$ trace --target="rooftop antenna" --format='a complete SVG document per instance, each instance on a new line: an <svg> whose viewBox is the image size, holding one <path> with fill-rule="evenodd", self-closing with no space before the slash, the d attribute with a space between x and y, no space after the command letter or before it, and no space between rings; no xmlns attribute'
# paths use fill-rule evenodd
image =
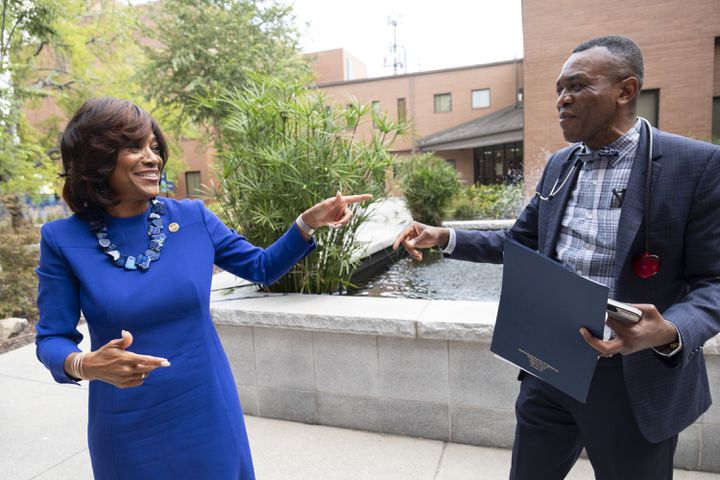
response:
<svg viewBox="0 0 720 480"><path fill-rule="evenodd" d="M397 75L398 68L403 68L405 73L407 73L406 68L405 55L406 57L406 51L404 46L398 46L397 41L397 30L398 26L402 21L402 16L396 14L388 17L388 25L393 28L393 42L389 49L391 59L385 58L384 61L384 67L393 67L393 75ZM399 49L402 49L402 59L400 56Z"/></svg>

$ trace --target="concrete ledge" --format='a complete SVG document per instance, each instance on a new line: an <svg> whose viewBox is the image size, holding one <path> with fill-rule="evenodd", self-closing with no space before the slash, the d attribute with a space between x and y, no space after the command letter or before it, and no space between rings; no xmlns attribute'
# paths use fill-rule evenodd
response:
<svg viewBox="0 0 720 480"><path fill-rule="evenodd" d="M324 332L337 332L415 338L417 329L416 323L422 312L430 301L424 300L368 298L322 295L287 294L289 295L273 295L229 301L213 305L211 309L214 322L221 325L285 328Z"/></svg>
<svg viewBox="0 0 720 480"><path fill-rule="evenodd" d="M215 324L227 325L297 329L324 332L352 333L439 340L490 343L492 337L498 306L497 302L401 299L331 295L277 294L259 294L250 291L243 297L213 302L211 310ZM707 355L720 355L720 334L706 342L703 352Z"/></svg>
<svg viewBox="0 0 720 480"><path fill-rule="evenodd" d="M497 312L497 302L482 302L377 298L323 295L281 294L264 295L213 303L211 310L215 323L221 325L281 328L328 332L363 334L408 338L440 340L469 341L490 343Z"/></svg>
<svg viewBox="0 0 720 480"><path fill-rule="evenodd" d="M429 300L427 305L417 323L417 337L436 340L480 342L489 344L492 338L498 306L497 302L453 301L449 300Z"/></svg>
<svg viewBox="0 0 720 480"><path fill-rule="evenodd" d="M514 219L503 220L502 218L497 220L458 220L444 221L442 225L449 228L454 228L476 230L504 230L509 229L514 225L515 221Z"/></svg>
<svg viewBox="0 0 720 480"><path fill-rule="evenodd" d="M211 310L233 371L245 413L258 416L486 446L508 448L512 443L515 423L514 404L518 390L517 369L494 357L489 347L497 312L497 303L355 297L328 295L266 295L240 288L243 292L212 302ZM680 436L675 461L676 467L720 472L716 453L720 450L720 405L716 404ZM713 398L720 399L720 337L714 337L704 348Z"/></svg>

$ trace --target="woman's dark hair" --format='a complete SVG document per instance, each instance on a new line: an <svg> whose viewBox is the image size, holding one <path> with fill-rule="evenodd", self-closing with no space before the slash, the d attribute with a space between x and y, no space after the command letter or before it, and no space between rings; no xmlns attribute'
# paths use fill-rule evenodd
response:
<svg viewBox="0 0 720 480"><path fill-rule="evenodd" d="M76 112L64 130L61 142L61 153L64 171L61 175L65 180L62 195L70 209L77 213L84 214L98 211L117 204L118 200L107 181L115 168L119 151L130 146L143 142L154 133L159 149L159 154L163 161L163 169L168 158L168 149L164 135L155 120L145 111L131 102L110 97L101 97L88 100Z"/></svg>

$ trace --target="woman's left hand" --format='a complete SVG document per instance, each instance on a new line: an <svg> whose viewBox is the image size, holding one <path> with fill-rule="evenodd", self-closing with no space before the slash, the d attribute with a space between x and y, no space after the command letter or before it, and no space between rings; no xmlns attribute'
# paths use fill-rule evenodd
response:
<svg viewBox="0 0 720 480"><path fill-rule="evenodd" d="M339 191L336 196L322 201L302 213L302 220L310 227L314 229L324 226L329 226L333 228L337 228L348 223L352 216L352 211L347 207L351 204L372 199L372 194L367 194L343 196Z"/></svg>

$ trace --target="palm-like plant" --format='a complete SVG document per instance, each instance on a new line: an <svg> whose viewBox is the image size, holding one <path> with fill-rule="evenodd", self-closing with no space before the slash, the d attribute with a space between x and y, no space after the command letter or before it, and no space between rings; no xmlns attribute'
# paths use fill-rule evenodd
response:
<svg viewBox="0 0 720 480"><path fill-rule="evenodd" d="M376 118L377 131L368 142L359 141L356 137L357 127L369 116L370 108L355 101L343 108L330 107L321 93L272 79L263 79L242 90L225 93L219 100L226 115L220 125L217 168L220 181L219 199L225 215L225 220L257 245L269 245L289 227L299 213L321 200L335 195L338 190L344 193L373 193L375 202L384 195L385 175L394 158L387 148L394 138L407 132L407 125L393 122L385 118ZM372 209L372 204L355 207L355 215L349 224L341 229L321 229L314 235L319 248L268 289L274 291L316 293L336 292L346 287L361 257L363 246L356 241L355 233Z"/></svg>

